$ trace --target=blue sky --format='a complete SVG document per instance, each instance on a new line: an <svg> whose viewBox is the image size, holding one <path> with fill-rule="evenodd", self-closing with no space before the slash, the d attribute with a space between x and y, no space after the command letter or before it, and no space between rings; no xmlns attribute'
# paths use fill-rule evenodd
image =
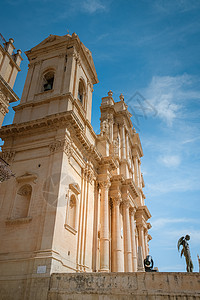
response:
<svg viewBox="0 0 200 300"><path fill-rule="evenodd" d="M191 237L190 246L195 271L198 272L197 255L200 251L200 196L200 81L200 0L142 0L138 1L86 0L76 0L72 1L64 0L2 0L0 14L1 32L6 39L13 37L15 41L15 47L25 51L31 48L43 40L50 34L63 35L76 32L82 41L92 52L99 80L98 84L94 88L92 125L97 133L99 129L99 124L101 97L105 96L109 90L113 90L115 101L118 101L120 93L123 93L133 115L133 121L140 136L143 147L142 169L146 186L144 191L146 195L146 203L152 215L151 223L153 227L150 232L153 238L150 244L150 252L154 259L156 265L160 271L185 271L185 262L177 251L177 239L188 233ZM23 53L22 71L18 76L14 89L20 98L27 72L27 59ZM10 113L5 117L4 125L12 123L13 112L10 108Z"/></svg>

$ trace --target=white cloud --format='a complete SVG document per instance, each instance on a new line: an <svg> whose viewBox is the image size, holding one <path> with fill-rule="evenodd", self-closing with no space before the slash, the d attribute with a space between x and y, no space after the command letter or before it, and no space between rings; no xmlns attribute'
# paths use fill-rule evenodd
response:
<svg viewBox="0 0 200 300"><path fill-rule="evenodd" d="M159 159L159 161L167 167L171 168L172 167L177 167L179 166L181 161L180 156L176 155L163 155L165 156L160 156Z"/></svg>
<svg viewBox="0 0 200 300"><path fill-rule="evenodd" d="M167 225L167 230L169 227L169 225L179 224L183 224L188 223L193 224L200 223L200 220L198 220L187 218L159 218L151 222L154 230L159 230ZM197 233L198 234L199 234L199 230ZM178 233L180 234L179 231ZM194 234L196 235L196 233Z"/></svg>
<svg viewBox="0 0 200 300"><path fill-rule="evenodd" d="M199 135L198 137L196 137L182 141L183 146L185 144L186 144L195 142L200 139Z"/></svg>
<svg viewBox="0 0 200 300"><path fill-rule="evenodd" d="M161 13L161 12L166 13L178 13L176 12L182 13L196 9L198 9L200 5L200 4L198 1L194 0L167 0L169 1L161 0L156 0L154 6L155 4L155 8Z"/></svg>
<svg viewBox="0 0 200 300"><path fill-rule="evenodd" d="M177 177L170 177L166 180L155 181L155 183L149 183L151 184L146 183L146 189L149 195L153 196L156 195L156 196L173 192L199 191L200 189L199 182L199 178L195 173L194 176L189 178Z"/></svg>
<svg viewBox="0 0 200 300"><path fill-rule="evenodd" d="M83 9L87 12L91 14L95 13L97 11L104 11L106 10L106 6L104 4L103 5L101 1L97 0L85 0L82 4Z"/></svg>
<svg viewBox="0 0 200 300"><path fill-rule="evenodd" d="M151 81L145 92L146 97L150 103L154 106L157 111L157 116L162 120L169 126L172 126L175 119L183 117L184 105L187 101L194 99L200 99L200 91L195 89L194 85L198 79L193 76L186 74L174 76L154 76Z"/></svg>

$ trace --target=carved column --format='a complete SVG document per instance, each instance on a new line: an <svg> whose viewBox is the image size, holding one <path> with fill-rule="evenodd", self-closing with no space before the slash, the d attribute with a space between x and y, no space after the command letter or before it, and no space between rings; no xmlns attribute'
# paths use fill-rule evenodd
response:
<svg viewBox="0 0 200 300"><path fill-rule="evenodd" d="M123 223L124 241L124 266L125 272L132 272L132 260L131 241L131 235L130 226L129 207L129 201L130 200L127 199L123 200Z"/></svg>
<svg viewBox="0 0 200 300"><path fill-rule="evenodd" d="M137 250L136 243L135 226L135 222L134 218L136 210L135 208L130 208L130 218L131 230L131 234L132 250L132 258L133 268L133 272L136 272L137 270Z"/></svg>
<svg viewBox="0 0 200 300"><path fill-rule="evenodd" d="M124 124L122 124L120 129L121 133L121 159L125 159L126 158L126 154L125 150L126 152L125 143L125 128Z"/></svg>
<svg viewBox="0 0 200 300"><path fill-rule="evenodd" d="M113 220L112 225L113 223L113 228L112 233L113 231L112 242L112 250L113 260L112 272L123 272L122 250L121 245L121 237L120 218L120 213L119 208L121 200L121 196L114 196L116 197L112 197L112 216Z"/></svg>
<svg viewBox="0 0 200 300"><path fill-rule="evenodd" d="M142 188L141 179L141 161L142 160L138 159L138 185L141 189Z"/></svg>
<svg viewBox="0 0 200 300"><path fill-rule="evenodd" d="M135 182L138 187L139 185L139 175L138 162L138 158L135 154L134 159L134 168Z"/></svg>
<svg viewBox="0 0 200 300"><path fill-rule="evenodd" d="M144 237L145 251L145 256L144 259L148 254L148 231L145 227L144 232Z"/></svg>
<svg viewBox="0 0 200 300"><path fill-rule="evenodd" d="M126 147L127 153L127 157L128 163L130 158L129 155L129 137L127 133L126 138Z"/></svg>
<svg viewBox="0 0 200 300"><path fill-rule="evenodd" d="M144 228L142 224L138 224L138 246L141 246L142 248L143 260L145 257L145 250L144 235Z"/></svg>
<svg viewBox="0 0 200 300"><path fill-rule="evenodd" d="M100 271L103 272L109 272L109 204L108 193L110 185L110 181L103 181L105 182L100 182L101 194L100 213L100 225L101 223L100 232Z"/></svg>

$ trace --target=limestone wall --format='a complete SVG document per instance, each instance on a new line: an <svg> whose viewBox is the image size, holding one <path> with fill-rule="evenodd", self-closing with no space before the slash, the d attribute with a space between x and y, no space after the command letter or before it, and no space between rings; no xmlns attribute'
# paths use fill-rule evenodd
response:
<svg viewBox="0 0 200 300"><path fill-rule="evenodd" d="M109 300L113 299L122 300L127 300L132 299L137 300L156 300L163 299L189 300L200 299L200 277L199 273L187 274L189 273L145 273L106 273L68 274L52 274L50 282L50 289L48 293L48 300L81 300L91 300L96 299Z"/></svg>

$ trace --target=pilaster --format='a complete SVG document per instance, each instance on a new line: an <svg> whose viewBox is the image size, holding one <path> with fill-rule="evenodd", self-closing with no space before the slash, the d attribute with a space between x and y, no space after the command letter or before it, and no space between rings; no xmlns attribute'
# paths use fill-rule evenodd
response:
<svg viewBox="0 0 200 300"><path fill-rule="evenodd" d="M136 210L135 208L130 208L130 218L131 234L132 251L132 258L133 268L133 272L137 272L137 252L136 243L135 226L135 217L134 219Z"/></svg>
<svg viewBox="0 0 200 300"><path fill-rule="evenodd" d="M128 198L127 197L123 197L123 203L122 201L123 209L123 222L124 240L124 271L127 272L132 272L132 258L131 239L130 222L129 211L130 203Z"/></svg>
<svg viewBox="0 0 200 300"><path fill-rule="evenodd" d="M100 271L103 272L109 272L110 270L110 259L109 255L110 241L109 235L110 237L109 230L109 202L108 193L110 185L110 181L108 178L107 180L99 182L100 188L101 188L100 209L100 225L101 223L100 232Z"/></svg>
<svg viewBox="0 0 200 300"><path fill-rule="evenodd" d="M113 257L112 262L113 262L112 267L112 272L123 272L123 261L122 252L121 241L120 215L120 211L119 209L121 201L122 201L121 195L118 191L118 193L111 195L112 203L112 224L113 228L112 233L112 253Z"/></svg>

